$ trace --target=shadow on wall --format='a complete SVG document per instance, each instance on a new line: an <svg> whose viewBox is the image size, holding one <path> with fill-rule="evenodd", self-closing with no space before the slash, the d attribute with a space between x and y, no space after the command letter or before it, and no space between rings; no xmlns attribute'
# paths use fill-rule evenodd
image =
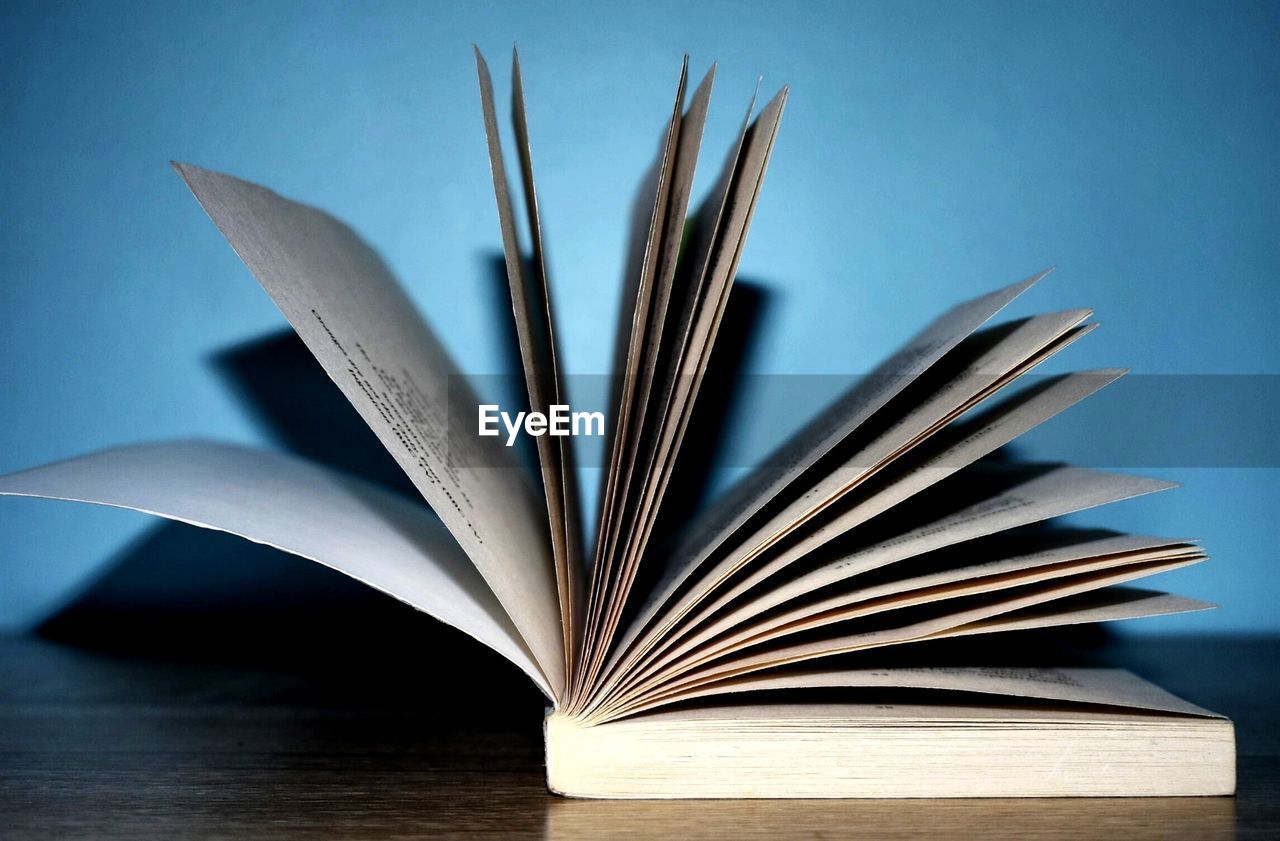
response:
<svg viewBox="0 0 1280 841"><path fill-rule="evenodd" d="M210 357L210 365L274 447L373 482L406 495L418 497L416 489L349 402L343 396L292 329L286 328L217 352Z"/></svg>

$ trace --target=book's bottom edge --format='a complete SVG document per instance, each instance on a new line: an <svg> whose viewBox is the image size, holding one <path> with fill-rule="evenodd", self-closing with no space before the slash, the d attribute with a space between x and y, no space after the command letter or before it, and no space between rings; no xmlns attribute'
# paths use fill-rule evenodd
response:
<svg viewBox="0 0 1280 841"><path fill-rule="evenodd" d="M981 793L936 792L929 789L911 790L890 793L859 790L797 793L788 791L744 793L740 791L711 792L692 794L677 792L622 793L611 791L568 791L556 788L548 780L547 791L552 796L567 801L597 802L622 800L639 802L650 801L787 800L820 802L846 800L881 801L941 800L972 801L1007 799L1031 801L1070 798L1095 798L1103 800L1132 800L1173 798L1188 800L1230 800L1236 796L1235 786L1219 791L1185 792L1140 792L1104 789L1086 792L1020 793L1015 790L986 789Z"/></svg>
<svg viewBox="0 0 1280 841"><path fill-rule="evenodd" d="M1224 719L1183 717L1132 727L1085 727L1069 725L845 727L795 726L760 730L728 726L717 729L604 725L585 728L552 715L545 724L548 791L568 799L776 799L1053 798L1221 797L1235 794L1235 743L1232 723Z"/></svg>

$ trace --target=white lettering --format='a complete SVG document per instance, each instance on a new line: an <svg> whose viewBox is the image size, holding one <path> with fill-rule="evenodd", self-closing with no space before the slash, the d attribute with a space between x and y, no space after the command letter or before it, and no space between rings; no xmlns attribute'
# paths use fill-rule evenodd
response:
<svg viewBox="0 0 1280 841"><path fill-rule="evenodd" d="M572 412L567 404L554 404L549 407L550 413L517 411L514 418L495 404L480 404L478 408L478 434L483 437L498 437L501 433L499 425L506 430L505 446L512 447L521 430L535 438L548 434L554 436L583 435L604 435L604 414L600 412Z"/></svg>
<svg viewBox="0 0 1280 841"><path fill-rule="evenodd" d="M505 446L512 447L526 413L522 411L517 413L513 423L509 414L505 412L501 413L502 421L508 432L508 437Z"/></svg>
<svg viewBox="0 0 1280 841"><path fill-rule="evenodd" d="M490 414L498 411L499 407L495 404L482 404L478 406L479 412L479 435L483 437L495 437L499 435L499 431L496 425L499 419L496 415Z"/></svg>
<svg viewBox="0 0 1280 841"><path fill-rule="evenodd" d="M572 415L572 435L604 435L604 417L603 412L574 412ZM580 431L579 426L580 420L586 428L586 431ZM596 431L593 432L591 428L592 423L596 424Z"/></svg>
<svg viewBox="0 0 1280 841"><path fill-rule="evenodd" d="M569 406L562 404L554 404L551 406L550 425L549 433L554 436L565 436L570 434L569 429L570 413Z"/></svg>

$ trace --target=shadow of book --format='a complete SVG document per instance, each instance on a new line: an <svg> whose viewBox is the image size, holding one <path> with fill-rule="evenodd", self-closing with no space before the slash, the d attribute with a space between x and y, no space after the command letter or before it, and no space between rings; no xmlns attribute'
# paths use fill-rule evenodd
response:
<svg viewBox="0 0 1280 841"><path fill-rule="evenodd" d="M154 526L103 567L106 571L35 630L46 639L123 658L185 664L194 669L215 666L262 670L307 686L308 698L322 704L370 703L412 708L477 722L498 714L510 717L513 708L539 713L545 703L527 678L502 658L466 635L338 573L300 558L226 534L168 522Z"/></svg>
<svg viewBox="0 0 1280 841"><path fill-rule="evenodd" d="M738 424L745 385L761 326L770 307L774 304L773 295L762 282L741 277L735 279L698 394L692 415L669 486L663 500L663 514L655 530L655 543L661 543L663 536L688 519L690 511L696 511L708 502L713 471L722 464L729 436Z"/></svg>

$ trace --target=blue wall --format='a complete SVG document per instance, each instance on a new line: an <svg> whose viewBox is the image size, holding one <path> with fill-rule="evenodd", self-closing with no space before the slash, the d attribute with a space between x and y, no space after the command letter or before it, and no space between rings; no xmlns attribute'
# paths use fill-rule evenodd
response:
<svg viewBox="0 0 1280 841"><path fill-rule="evenodd" d="M0 472L131 440L198 435L262 444L268 437L211 369L211 355L279 328L283 322L165 163L173 157L237 174L340 214L380 249L469 372L500 372L486 262L498 243L469 44L486 49L504 91L507 48L521 43L541 196L569 370L598 374L609 357L628 203L669 107L681 52L692 50L694 71L721 62L707 142L717 163L758 73L793 92L741 272L774 291L750 365L755 372L860 373L946 304L1057 263L1059 269L1017 311L1092 305L1105 326L1068 357L1073 366L1129 365L1139 374L1280 374L1274 321L1280 313L1280 50L1280 7L1273 3L681 3L622 5L525 3L7 3L0 15L0 412ZM1080 522L1204 538L1215 560L1164 579L1169 588L1222 602L1220 612L1135 625L1158 631L1276 631L1277 469L1179 466L1174 456L1155 473L1186 482L1184 489L1081 516ZM63 604L149 524L139 516L54 503L10 500L0 505L0 625L21 628ZM1115 432L1128 435L1168 421L1174 405ZM1260 399L1253 411L1275 413L1274 401Z"/></svg>

